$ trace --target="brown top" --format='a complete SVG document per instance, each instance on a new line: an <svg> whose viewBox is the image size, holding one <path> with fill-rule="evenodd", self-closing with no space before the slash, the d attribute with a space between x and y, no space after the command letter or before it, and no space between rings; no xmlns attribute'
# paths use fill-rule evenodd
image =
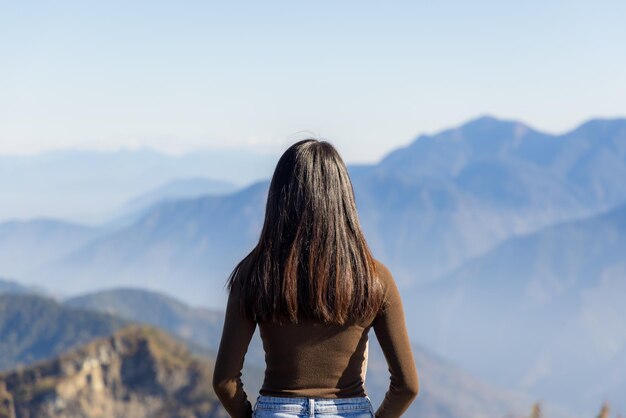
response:
<svg viewBox="0 0 626 418"><path fill-rule="evenodd" d="M325 325L308 321L297 324L280 325L262 322L258 323L265 352L266 368L264 382L259 394L271 396L337 398L365 396L364 384L367 359L368 331L373 328L387 361L390 374L390 385L382 403L375 413L376 418L400 417L418 394L418 376L406 328L402 301L394 279L386 267L376 259L376 265L384 287L385 302L376 317L369 323L339 326L335 325ZM257 323L246 319L239 313L237 296L233 289L228 300L222 337L215 364L213 387L224 407L233 418L248 418L252 416L252 406L243 389L241 374L245 355Z"/></svg>

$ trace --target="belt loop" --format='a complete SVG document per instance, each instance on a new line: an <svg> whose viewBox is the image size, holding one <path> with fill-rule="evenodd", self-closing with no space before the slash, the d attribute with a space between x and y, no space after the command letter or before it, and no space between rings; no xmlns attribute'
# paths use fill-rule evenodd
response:
<svg viewBox="0 0 626 418"><path fill-rule="evenodd" d="M310 398L309 399L309 416L310 418L314 418L315 414L314 413L315 406L314 401L314 399Z"/></svg>

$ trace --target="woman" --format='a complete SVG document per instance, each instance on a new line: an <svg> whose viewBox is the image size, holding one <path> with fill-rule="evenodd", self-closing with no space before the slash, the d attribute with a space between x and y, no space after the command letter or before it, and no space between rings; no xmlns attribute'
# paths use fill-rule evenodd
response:
<svg viewBox="0 0 626 418"><path fill-rule="evenodd" d="M234 269L228 279L229 294L222 337L216 360L213 381L214 390L228 413L234 418L265 417L289 418L322 416L331 417L399 417L418 394L418 377L406 328L401 298L393 278L386 266L372 256L359 223L352 185L345 165L335 148L329 142L307 139L293 144L281 157L274 172L269 189L264 223L258 244ZM375 411L364 388L367 360L368 332L371 327L374 331L386 358L390 373L390 386L380 407ZM265 352L266 366L264 382L253 410L242 385L241 374L245 353L258 323Z"/></svg>

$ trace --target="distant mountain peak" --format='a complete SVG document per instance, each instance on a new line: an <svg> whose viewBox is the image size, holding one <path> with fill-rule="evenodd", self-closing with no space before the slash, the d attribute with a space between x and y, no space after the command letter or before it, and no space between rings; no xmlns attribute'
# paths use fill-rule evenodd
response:
<svg viewBox="0 0 626 418"><path fill-rule="evenodd" d="M484 114L475 118L468 121L468 122L464 123L464 125L475 123L483 124L494 123L498 123L509 122L490 114Z"/></svg>
<svg viewBox="0 0 626 418"><path fill-rule="evenodd" d="M619 118L597 118L591 119L581 124L571 132L575 133L579 133L583 132L597 135L599 133L603 133L612 132L615 130L623 130L626 134L626 118L623 117Z"/></svg>
<svg viewBox="0 0 626 418"><path fill-rule="evenodd" d="M386 156L380 161L379 166L388 172L395 173L402 177L409 177L425 176L442 178L453 177L469 164L487 159L497 160L503 158L510 157L519 158L514 155L530 141L538 145L537 139L549 139L552 135L544 134L519 121L500 119L490 115L483 115L457 126L429 135L421 135L407 146L393 151Z"/></svg>
<svg viewBox="0 0 626 418"><path fill-rule="evenodd" d="M470 131L487 132L497 130L501 132L502 129L508 129L518 134L522 132L527 132L533 130L532 128L525 123L517 120L511 120L498 118L489 114L485 114L474 119L468 121L456 128L465 131Z"/></svg>

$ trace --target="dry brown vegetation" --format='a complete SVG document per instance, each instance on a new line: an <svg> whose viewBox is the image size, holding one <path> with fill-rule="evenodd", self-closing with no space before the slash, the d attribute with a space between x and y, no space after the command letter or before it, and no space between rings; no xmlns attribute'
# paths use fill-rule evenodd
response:
<svg viewBox="0 0 626 418"><path fill-rule="evenodd" d="M542 411L542 407L540 402L535 402L532 407L532 410L528 418L549 418L544 416ZM596 418L611 418L610 411L610 407L608 402L604 402ZM622 418L622 414L618 413L614 418Z"/></svg>

